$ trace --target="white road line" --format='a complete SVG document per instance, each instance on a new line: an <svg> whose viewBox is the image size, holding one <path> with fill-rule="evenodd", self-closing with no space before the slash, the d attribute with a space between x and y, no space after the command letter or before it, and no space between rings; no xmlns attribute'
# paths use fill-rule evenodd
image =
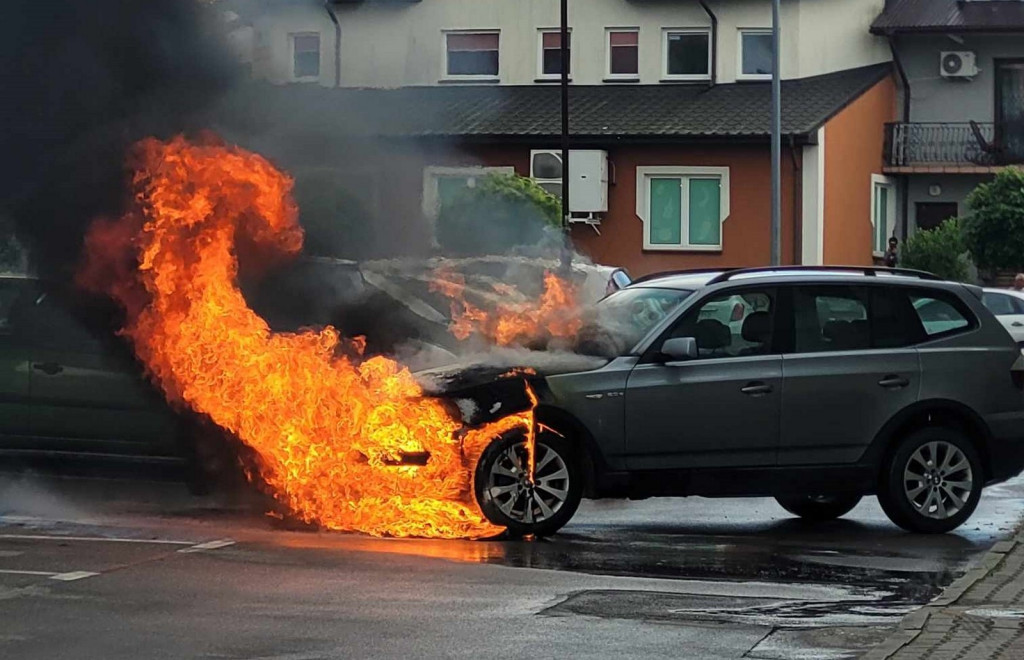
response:
<svg viewBox="0 0 1024 660"><path fill-rule="evenodd" d="M21 575L31 576L50 577L57 575L56 573L50 572L19 570L14 570L0 569L0 574Z"/></svg>
<svg viewBox="0 0 1024 660"><path fill-rule="evenodd" d="M68 582L82 579L99 575L99 573L86 571L75 571L50 575L50 579Z"/></svg>
<svg viewBox="0 0 1024 660"><path fill-rule="evenodd" d="M84 542L107 542L124 543L178 545L192 546L195 541L183 541L156 539L139 539L108 537L86 537L66 536L34 535L0 534L0 539L23 540L69 541Z"/></svg>
<svg viewBox="0 0 1024 660"><path fill-rule="evenodd" d="M190 553L217 549L233 545L235 541L228 539L220 539L198 544L190 547L178 550L179 553Z"/></svg>

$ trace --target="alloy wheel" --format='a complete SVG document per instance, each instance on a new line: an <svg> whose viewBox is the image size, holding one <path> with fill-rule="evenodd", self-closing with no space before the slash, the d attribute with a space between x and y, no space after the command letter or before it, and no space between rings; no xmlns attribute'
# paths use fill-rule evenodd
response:
<svg viewBox="0 0 1024 660"><path fill-rule="evenodd" d="M490 469L484 494L502 513L511 519L523 523L540 523L553 517L563 506L569 496L570 486L570 474L565 459L552 448L540 442L536 444L536 461L533 478L530 477L528 453L525 441L510 446L497 457Z"/></svg>
<svg viewBox="0 0 1024 660"><path fill-rule="evenodd" d="M905 496L913 508L921 515L938 520L948 519L958 514L966 505L974 489L974 477L969 459L961 449L952 443L941 441L933 441L922 445L911 455L905 467L903 479Z"/></svg>

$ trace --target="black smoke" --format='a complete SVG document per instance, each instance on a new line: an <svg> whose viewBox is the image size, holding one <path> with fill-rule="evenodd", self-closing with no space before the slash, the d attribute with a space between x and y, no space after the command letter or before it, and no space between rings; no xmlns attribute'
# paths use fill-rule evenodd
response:
<svg viewBox="0 0 1024 660"><path fill-rule="evenodd" d="M38 0L6 0L0 25L0 65L2 72L2 109L0 128L0 216L15 225L20 241L29 248L34 267L45 277L70 276L76 262L84 229L95 216L118 214L126 200L126 153L133 142L150 135L161 137L201 130L203 111L215 103L240 78L240 70L219 36L219 11L210 8L217 4L195 0L90 0L86 2L42 2Z"/></svg>

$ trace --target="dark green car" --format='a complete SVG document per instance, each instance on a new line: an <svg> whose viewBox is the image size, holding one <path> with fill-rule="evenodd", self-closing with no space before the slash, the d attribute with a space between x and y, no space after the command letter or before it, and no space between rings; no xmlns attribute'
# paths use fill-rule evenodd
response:
<svg viewBox="0 0 1024 660"><path fill-rule="evenodd" d="M192 445L189 421L172 411L160 393L146 379L126 343L112 332L111 321L114 316L102 301L86 300L80 292L71 292L28 277L0 276L0 463L34 463L42 459L67 465L87 459L102 459L106 462L150 463L175 469L193 464L196 453Z"/></svg>

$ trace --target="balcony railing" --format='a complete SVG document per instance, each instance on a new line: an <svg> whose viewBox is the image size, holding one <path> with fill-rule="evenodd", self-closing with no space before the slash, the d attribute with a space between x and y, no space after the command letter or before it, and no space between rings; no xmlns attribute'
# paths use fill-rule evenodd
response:
<svg viewBox="0 0 1024 660"><path fill-rule="evenodd" d="M963 123L891 123L886 126L885 160L890 167L937 166L991 166L1005 164L1008 155L998 146L996 125L992 123L967 122Z"/></svg>

